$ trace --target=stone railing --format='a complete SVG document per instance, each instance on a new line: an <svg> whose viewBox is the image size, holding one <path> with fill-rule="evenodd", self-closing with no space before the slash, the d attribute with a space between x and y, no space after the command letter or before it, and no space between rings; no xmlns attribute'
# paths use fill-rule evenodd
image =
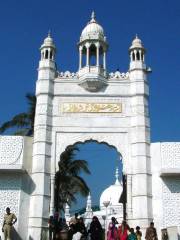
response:
<svg viewBox="0 0 180 240"><path fill-rule="evenodd" d="M29 168L29 164L31 164L32 148L32 138L28 137L16 136L0 136L0 171L9 171L9 170L13 171L17 170L22 171L20 170L25 170L25 168Z"/></svg>
<svg viewBox="0 0 180 240"><path fill-rule="evenodd" d="M90 71L92 73L96 73L104 74L104 70L102 68L98 68L99 71L97 72L97 67L93 66L91 67L89 67L89 71L87 71L87 68L85 67L80 70L80 72L75 72L77 73L68 71L62 72L57 72L57 77L59 78L63 78L61 79L67 78L71 79L78 78L80 73L81 73L82 76L84 74ZM129 72L125 73L122 73L118 71L114 72L112 72L108 74L108 79L110 80L114 80L112 79L117 80L117 79L120 80L125 80L129 78Z"/></svg>
<svg viewBox="0 0 180 240"><path fill-rule="evenodd" d="M57 77L60 78L73 78L71 79L76 78L77 78L78 74L73 72L67 71L63 72L57 72Z"/></svg>
<svg viewBox="0 0 180 240"><path fill-rule="evenodd" d="M122 73L118 71L114 72L109 73L109 80L117 79L122 80L130 78L129 77L129 72L125 73Z"/></svg>

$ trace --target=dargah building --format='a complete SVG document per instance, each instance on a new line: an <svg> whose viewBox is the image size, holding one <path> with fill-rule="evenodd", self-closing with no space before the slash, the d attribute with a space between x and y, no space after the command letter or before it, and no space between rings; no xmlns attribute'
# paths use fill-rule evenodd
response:
<svg viewBox="0 0 180 240"><path fill-rule="evenodd" d="M133 227L140 225L143 232L153 220L160 240L162 229L167 228L169 234L176 239L180 229L180 142L161 142L151 143L150 138L151 131L149 111L149 83L148 79L151 69L146 64L146 59L151 53L146 51L145 46L137 35L127 50L129 57L129 63L127 63L127 72L123 73L119 71L108 72L108 67L106 63L107 53L109 49L108 41L103 28L97 21L93 12L91 18L81 33L78 44L78 49L73 49L80 55L76 73L69 71L63 72L59 71L56 61L56 46L50 34L44 40L40 48L40 57L36 87L36 93L37 101L35 117L34 133L33 137L11 136L0 136L0 224L2 224L4 212L8 205L19 219L15 225L15 239L42 240L48 231L48 218L54 213L55 175L58 168L59 157L66 149L70 145L81 143L91 140L107 144L114 147L122 155L123 173L127 180L127 198L126 211L128 224ZM123 192L121 182L117 182L116 188L120 188L119 192Z"/></svg>

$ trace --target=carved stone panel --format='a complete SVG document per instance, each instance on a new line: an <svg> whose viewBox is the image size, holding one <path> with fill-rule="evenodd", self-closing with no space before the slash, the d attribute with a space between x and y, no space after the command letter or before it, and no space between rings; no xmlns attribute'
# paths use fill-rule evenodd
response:
<svg viewBox="0 0 180 240"><path fill-rule="evenodd" d="M23 150L23 137L19 136L0 136L0 164L20 164L22 160Z"/></svg>
<svg viewBox="0 0 180 240"><path fill-rule="evenodd" d="M5 209L10 206L11 212L15 213L18 219L19 206L20 196L21 183L21 179L17 176L9 176L5 174L3 174L2 176L1 174L0 185L0 226L2 226L3 217L5 213Z"/></svg>

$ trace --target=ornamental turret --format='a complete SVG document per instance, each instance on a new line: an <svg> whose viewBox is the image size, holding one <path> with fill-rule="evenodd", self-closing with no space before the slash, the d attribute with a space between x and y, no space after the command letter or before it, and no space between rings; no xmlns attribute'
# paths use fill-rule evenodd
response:
<svg viewBox="0 0 180 240"><path fill-rule="evenodd" d="M50 60L54 61L55 57L56 48L54 44L53 40L50 34L50 32L49 32L47 37L44 39L44 43L42 44L40 48L41 52L41 60Z"/></svg>
<svg viewBox="0 0 180 240"><path fill-rule="evenodd" d="M78 42L79 54L79 69L78 74L81 81L80 85L89 91L97 91L104 86L107 85L106 80L107 75L106 68L106 54L108 49L108 45L102 26L98 24L96 20L95 14L96 13L92 12L91 19L83 30L81 34L79 44Z"/></svg>
<svg viewBox="0 0 180 240"><path fill-rule="evenodd" d="M130 70L139 69L144 69L144 70L146 69L145 60L145 55L146 51L144 47L143 46L142 41L138 38L137 34L135 38L132 42L132 44L130 48L129 47L130 61Z"/></svg>

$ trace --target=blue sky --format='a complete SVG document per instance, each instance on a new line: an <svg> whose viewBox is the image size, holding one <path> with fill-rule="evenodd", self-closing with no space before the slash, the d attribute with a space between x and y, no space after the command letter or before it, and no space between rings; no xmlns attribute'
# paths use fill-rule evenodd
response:
<svg viewBox="0 0 180 240"><path fill-rule="evenodd" d="M0 102L0 124L9 119L15 114L26 110L25 94L28 92L34 92L37 75L38 62L40 57L39 49L50 28L58 51L56 58L59 71L76 71L78 67L78 53L76 45L79 39L81 31L89 20L92 10L95 10L98 22L103 26L105 32L110 46L107 58L107 65L109 72L114 71L118 68L123 72L127 72L129 63L128 49L136 33L142 40L147 51L146 61L147 65L151 67L153 71L149 77L150 93L151 138L153 142L158 141L180 141L180 109L179 105L180 99L180 0L153 0L149 1L141 0L137 1L131 0L114 0L110 1L96 0L60 0L53 0L49 1L45 0L33 0L29 1L25 0L7 0L0 3L0 26L1 32L0 42L1 46L0 55L0 81L1 85Z"/></svg>

